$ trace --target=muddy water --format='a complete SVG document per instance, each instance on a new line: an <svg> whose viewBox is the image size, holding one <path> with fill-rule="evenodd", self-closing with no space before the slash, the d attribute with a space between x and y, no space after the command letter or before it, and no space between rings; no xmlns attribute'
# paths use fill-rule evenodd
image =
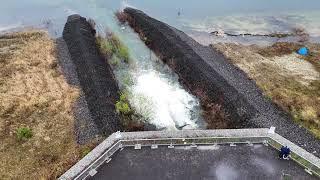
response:
<svg viewBox="0 0 320 180"><path fill-rule="evenodd" d="M132 6L143 10L150 15L184 31L199 41L207 44L226 41L251 42L261 42L261 39L252 39L240 38L232 39L210 36L209 32L217 30L233 33L253 33L290 32L293 28L302 27L309 33L314 41L320 41L320 14L319 10L320 0L308 0L308 2L301 0L263 0L259 1L255 0L204 0L200 2L196 0L169 0L132 0L128 1L112 0L57 0L53 1L37 0L22 1L18 0L3 0L0 7L0 31L5 31L13 28L33 26L45 28L55 37L61 36L62 31L68 15L76 13L95 19L99 33L103 33L107 27L118 35L129 48L132 59L131 66L115 69L116 74L121 83L125 80L123 74L131 77L134 83L126 87L131 94L129 99L133 107L149 121L160 129L179 129L186 128L190 129L205 128L205 124L201 117L201 111L198 100L181 87L175 74L157 59L130 28L119 26L112 13L126 5ZM268 39L267 42L278 40L276 39Z"/></svg>

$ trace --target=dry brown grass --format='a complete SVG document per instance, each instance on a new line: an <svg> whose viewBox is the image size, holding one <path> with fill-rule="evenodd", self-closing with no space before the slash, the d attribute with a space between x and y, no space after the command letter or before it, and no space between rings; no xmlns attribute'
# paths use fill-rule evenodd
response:
<svg viewBox="0 0 320 180"><path fill-rule="evenodd" d="M266 96L273 100L280 107L291 114L294 120L307 128L318 137L320 137L320 81L319 77L320 69L320 44L308 44L308 46L311 50L311 55L304 57L291 59L287 58L296 55L292 54L301 46L294 43L276 43L274 46L262 48L255 46L246 46L231 44L218 44L213 47L222 52L228 57L231 62L247 73L249 77L253 79L264 92ZM309 71L304 74L299 74L299 71ZM290 69L291 65L295 63L294 69ZM308 66L304 66L308 62L313 65ZM306 77L304 76L309 73L312 77ZM282 63L277 63L280 59Z"/></svg>
<svg viewBox="0 0 320 180"><path fill-rule="evenodd" d="M0 146L0 169L1 179L54 179L61 174L79 159L84 148L76 144L73 130L74 128L74 119L72 113L72 105L79 93L77 88L69 86L57 67L56 50L54 40L50 39L46 32L32 31L30 32L21 32L3 36L0 37ZM27 140L22 141L17 139L16 130L21 127L28 127L32 129L33 137Z"/></svg>

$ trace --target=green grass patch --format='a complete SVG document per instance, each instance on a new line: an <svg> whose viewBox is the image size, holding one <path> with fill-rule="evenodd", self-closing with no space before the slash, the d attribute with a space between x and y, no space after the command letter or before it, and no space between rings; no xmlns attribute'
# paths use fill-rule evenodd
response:
<svg viewBox="0 0 320 180"><path fill-rule="evenodd" d="M91 152L91 148L90 147L86 147L82 149L81 152L81 157L84 157Z"/></svg>
<svg viewBox="0 0 320 180"><path fill-rule="evenodd" d="M30 139L33 135L32 130L30 128L26 127L20 127L22 128L18 128L17 131L17 138L20 140L25 140Z"/></svg>
<svg viewBox="0 0 320 180"><path fill-rule="evenodd" d="M97 36L96 41L98 47L101 53L107 57L108 58L110 58L114 56L118 57L119 59L125 63L129 63L130 57L129 50L127 46L123 44L120 40L115 34L111 33L109 33L106 38L104 38L101 36ZM117 65L119 64L117 63L113 63Z"/></svg>
<svg viewBox="0 0 320 180"><path fill-rule="evenodd" d="M122 59L125 63L129 63L129 52L128 47L127 47L123 45L122 45L118 48L117 52L118 58L119 56L121 60Z"/></svg>
<svg viewBox="0 0 320 180"><path fill-rule="evenodd" d="M119 66L119 65L121 62L122 61L118 58L120 57L118 57L114 55L113 55L110 61L110 64L114 66Z"/></svg>
<svg viewBox="0 0 320 180"><path fill-rule="evenodd" d="M112 57L112 56L114 52L114 48L110 41L109 41L106 39L100 36L99 35L96 39L96 42L101 53L109 58Z"/></svg>
<svg viewBox="0 0 320 180"><path fill-rule="evenodd" d="M130 107L129 102L127 98L128 93L122 92L119 99L116 103L115 105L116 107L116 111L121 114L126 115L128 115L132 113L132 111Z"/></svg>

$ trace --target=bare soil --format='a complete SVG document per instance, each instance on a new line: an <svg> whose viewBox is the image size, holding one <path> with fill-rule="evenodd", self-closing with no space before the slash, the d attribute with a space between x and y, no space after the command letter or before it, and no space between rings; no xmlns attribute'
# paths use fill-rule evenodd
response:
<svg viewBox="0 0 320 180"><path fill-rule="evenodd" d="M283 43L277 43L269 47L261 47L254 45L248 46L232 44L220 44L212 45L215 49L221 52L234 64L246 73L251 79L255 80L256 84L264 91L265 95L271 99L279 106L287 112L291 114L294 120L307 128L318 137L320 137L320 44L307 44L307 46L311 51L308 56L301 56L295 53L302 45L297 43Z"/></svg>
<svg viewBox="0 0 320 180"><path fill-rule="evenodd" d="M56 56L56 45L54 40L49 38L46 32L38 31L29 31L9 34L0 36L0 146L0 169L1 179L55 179L76 162L88 151L89 146L79 146L76 142L74 131L74 119L72 111L72 105L79 95L79 90L75 87L70 86L63 77L59 69ZM19 140L16 133L17 129L23 127L31 128L33 136L29 139L25 140Z"/></svg>

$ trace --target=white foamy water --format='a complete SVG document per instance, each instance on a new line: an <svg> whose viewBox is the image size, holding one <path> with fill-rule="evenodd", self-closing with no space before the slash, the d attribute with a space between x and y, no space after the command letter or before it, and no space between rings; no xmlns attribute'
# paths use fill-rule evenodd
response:
<svg viewBox="0 0 320 180"><path fill-rule="evenodd" d="M194 106L199 106L199 102L192 96L181 87L177 82L173 83L166 78L161 77L160 72L153 71L149 71L137 77L137 83L133 87L132 94L144 95L145 99L146 99L148 104L153 105L148 108L140 108L141 104L144 107L142 103L146 103L139 101L139 98L132 98L131 103L138 111L138 113L143 114L149 114L150 123L156 125L157 128L162 129L162 128L173 129L183 128L184 129L195 129L200 127L195 123L196 119L191 119L191 111L196 107Z"/></svg>
<svg viewBox="0 0 320 180"><path fill-rule="evenodd" d="M156 126L156 128L161 130L164 129L174 130L187 129L206 129L206 124L201 115L201 107L198 99L185 90L179 82L178 76L166 65L149 49L145 45L140 39L138 35L127 25L125 26L120 26L116 30L123 41L129 47L130 57L130 61L129 65L122 64L118 67L114 68L114 71L122 89L124 89L129 92L128 97L130 104L137 114L144 116L141 120L145 120L149 123ZM129 81L133 83L125 83Z"/></svg>

